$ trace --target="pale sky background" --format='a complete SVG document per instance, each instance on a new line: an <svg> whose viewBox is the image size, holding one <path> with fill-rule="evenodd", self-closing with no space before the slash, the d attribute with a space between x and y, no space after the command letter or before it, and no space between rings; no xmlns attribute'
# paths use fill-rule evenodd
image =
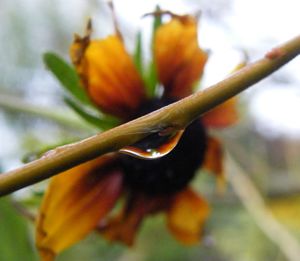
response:
<svg viewBox="0 0 300 261"><path fill-rule="evenodd" d="M203 47L211 50L211 54L204 80L204 86L208 86L224 78L236 64L238 64L241 58L239 48L249 52L250 61L260 58L270 49L274 46L283 42L299 34L300 16L299 17L300 4L300 0L254 0L250 1L244 0L232 0L228 10L224 9L225 15L216 23L204 16L200 22L199 37L199 42ZM272 77L280 76L286 78L288 82L275 84L269 80L262 81L264 82L253 87L251 91L250 112L257 121L259 130L277 135L279 134L290 135L300 137L300 75L299 71L300 67L299 57ZM201 9L201 1L189 1L190 5L186 5L188 1L139 1L130 0L128 1L120 0L115 2L117 13L130 24L139 24L139 20L140 15L152 9L155 4L159 2L162 8L170 9L175 12L182 13L194 12ZM211 1L212 5L212 10L216 5L226 6L226 1Z"/></svg>

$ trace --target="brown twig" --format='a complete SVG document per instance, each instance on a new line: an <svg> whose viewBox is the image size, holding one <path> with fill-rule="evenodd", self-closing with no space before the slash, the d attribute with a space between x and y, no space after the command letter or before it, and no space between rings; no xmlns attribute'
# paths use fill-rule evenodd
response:
<svg viewBox="0 0 300 261"><path fill-rule="evenodd" d="M0 195L5 195L24 187L48 178L65 170L104 154L118 150L123 147L131 144L154 132L159 132L166 128L183 129L193 120L211 109L244 90L250 86L264 78L291 60L300 53L300 36L299 36L271 50L276 50L274 54L270 51L260 60L243 68L222 81L209 88L194 94L179 101L147 115L112 129L76 143L58 148L52 151L42 158L27 164L15 170L0 175Z"/></svg>

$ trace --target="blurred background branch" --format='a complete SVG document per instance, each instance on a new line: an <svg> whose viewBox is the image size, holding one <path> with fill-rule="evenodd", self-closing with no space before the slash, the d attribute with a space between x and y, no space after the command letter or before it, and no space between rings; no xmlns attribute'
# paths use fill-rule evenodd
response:
<svg viewBox="0 0 300 261"><path fill-rule="evenodd" d="M284 228L284 226L279 223L268 208L267 208L263 198L249 177L248 173L244 173L244 171L231 156L228 152L227 159L227 166L226 171L229 182L237 196L261 229L269 238L272 241L276 244L290 261L295 261L299 260L300 252L300 244L295 237Z"/></svg>
<svg viewBox="0 0 300 261"><path fill-rule="evenodd" d="M69 128L73 128L82 130L87 131L91 131L96 129L83 122L80 118L70 111L58 109L42 106L35 105L31 103L24 101L24 99L14 96L0 93L0 107L7 110L24 113L31 114L37 117L45 118L45 119L53 121L62 125Z"/></svg>

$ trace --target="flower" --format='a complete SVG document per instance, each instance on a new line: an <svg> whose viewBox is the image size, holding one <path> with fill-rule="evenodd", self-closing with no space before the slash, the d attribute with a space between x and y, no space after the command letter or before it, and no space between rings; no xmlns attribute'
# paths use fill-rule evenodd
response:
<svg viewBox="0 0 300 261"><path fill-rule="evenodd" d="M218 128L227 126L236 122L235 100L231 99L206 114L187 127L175 148L166 156L153 160L145 160L118 153L110 153L70 169L52 178L41 205L36 232L37 247L43 260L52 260L57 254L86 236L89 232L96 230L108 240L122 242L128 245L133 244L137 230L146 216L163 211L166 215L167 226L176 239L185 244L193 244L199 242L204 224L209 214L209 205L204 199L190 188L189 184L200 167L210 170L222 180L223 175L222 160L222 148L220 142L206 131L212 127ZM163 94L159 97L148 97L146 91L145 82L137 70L132 58L127 52L119 33L100 40L90 40L91 27L89 26L85 37L76 36L70 50L72 61L87 93L96 106L103 112L117 117L124 122L136 118L191 94L195 83L201 78L208 55L198 46L197 29L197 20L191 16L180 16L171 14L171 20L159 26L155 31L153 43L153 57L159 81L163 89ZM169 136L153 134L133 145L142 151L152 147L159 148L168 142ZM113 210L120 198L124 198L124 204L117 214Z"/></svg>

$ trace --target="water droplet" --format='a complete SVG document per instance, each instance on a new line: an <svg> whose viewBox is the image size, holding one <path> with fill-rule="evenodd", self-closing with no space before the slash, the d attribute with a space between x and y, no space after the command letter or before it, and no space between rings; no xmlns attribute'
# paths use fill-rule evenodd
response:
<svg viewBox="0 0 300 261"><path fill-rule="evenodd" d="M169 132L164 132L164 131L150 135L138 142L133 145L127 146L119 150L119 152L125 154L138 158L143 159L147 159L151 160L160 158L166 155L173 150L178 143L184 131L183 129L178 131Z"/></svg>

